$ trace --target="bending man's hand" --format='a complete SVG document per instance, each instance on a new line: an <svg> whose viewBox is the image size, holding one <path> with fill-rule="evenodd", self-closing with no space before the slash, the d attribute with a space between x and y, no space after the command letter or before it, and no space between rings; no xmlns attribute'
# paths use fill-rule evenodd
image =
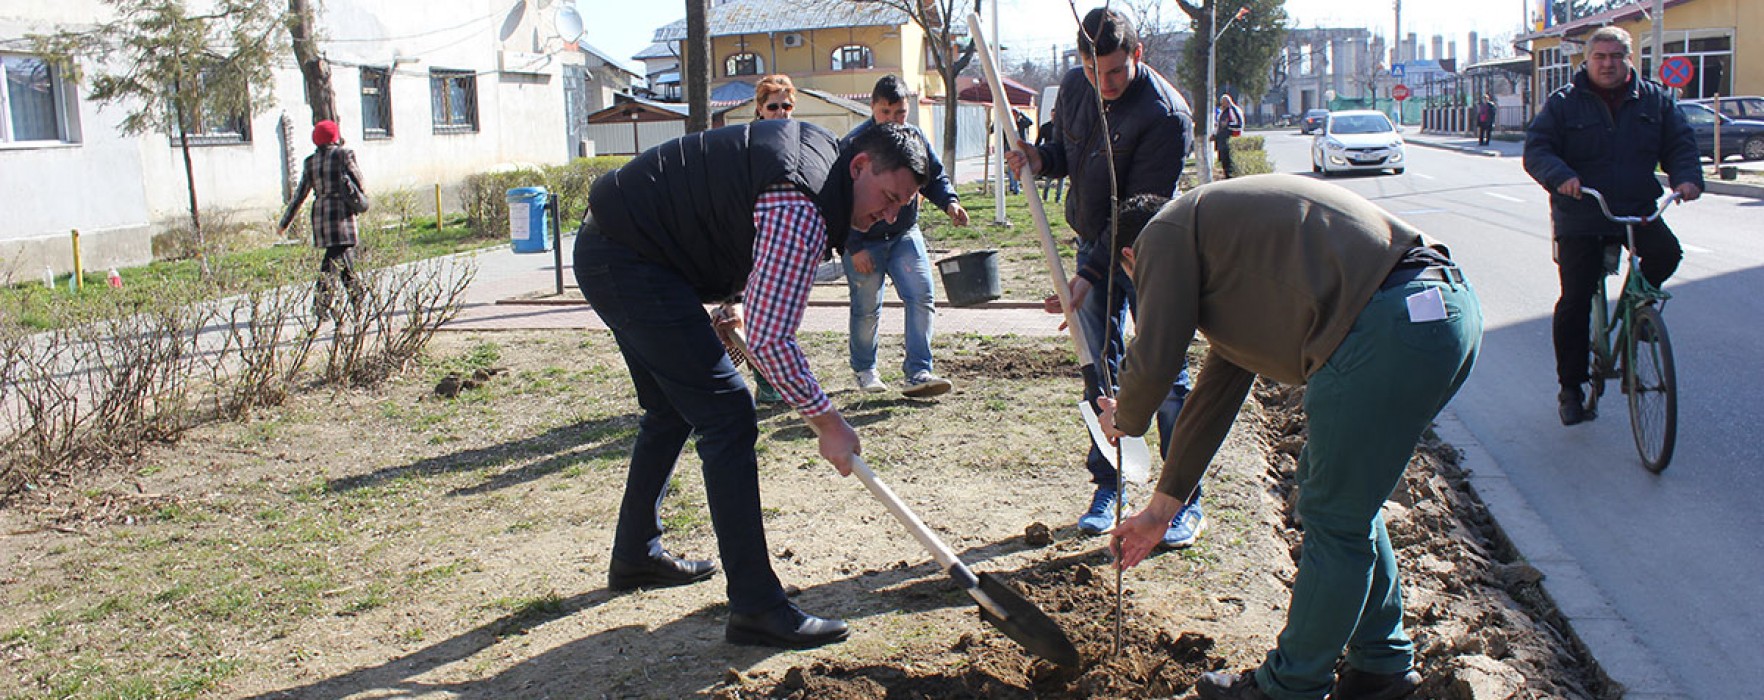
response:
<svg viewBox="0 0 1764 700"><path fill-rule="evenodd" d="M861 445L856 433L836 409L823 414L805 419L818 438L819 453L834 466L841 476L850 476L852 469L853 455L861 454Z"/></svg>
<svg viewBox="0 0 1764 700"><path fill-rule="evenodd" d="M1115 425L1115 412L1117 404L1115 399L1105 396L1097 397L1097 404L1100 408L1098 419L1101 430L1108 439L1111 445L1118 445L1120 438L1127 434Z"/></svg>
<svg viewBox="0 0 1764 700"><path fill-rule="evenodd" d="M1112 532L1110 548L1116 559L1117 566L1123 569L1132 567L1144 560L1161 542L1182 502L1162 493L1155 493L1145 509L1121 522Z"/></svg>

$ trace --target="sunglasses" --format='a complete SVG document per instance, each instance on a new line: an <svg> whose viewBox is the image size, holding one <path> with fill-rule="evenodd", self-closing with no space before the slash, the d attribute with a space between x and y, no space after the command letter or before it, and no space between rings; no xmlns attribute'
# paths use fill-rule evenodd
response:
<svg viewBox="0 0 1764 700"><path fill-rule="evenodd" d="M787 111L791 111L795 108L793 103L785 102L787 103L773 103L765 105L765 110L770 111L776 111L780 110Z"/></svg>

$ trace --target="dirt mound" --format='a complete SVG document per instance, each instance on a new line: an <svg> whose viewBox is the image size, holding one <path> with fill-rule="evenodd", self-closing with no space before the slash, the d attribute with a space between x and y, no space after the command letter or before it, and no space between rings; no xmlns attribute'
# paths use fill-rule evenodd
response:
<svg viewBox="0 0 1764 700"><path fill-rule="evenodd" d="M1591 698L1599 684L1595 673L1576 660L1567 640L1545 621L1554 613L1544 605L1537 578L1492 539L1493 528L1484 507L1471 494L1451 447L1431 441L1422 445L1386 510L1388 528L1402 565L1408 612L1407 629L1416 643L1418 667L1426 681L1413 697L1458 700L1482 698ZM731 674L712 693L722 700L773 698L880 700L887 698L1133 698L1177 696L1187 692L1201 673L1230 665L1207 634L1185 631L1168 604L1142 605L1130 583L1116 615L1113 571L1101 552L1085 558L1047 561L1013 577L1018 590L1055 620L1079 646L1082 668L1063 670L1032 656L999 634L966 634L948 651L962 653L967 663L956 665L823 661L774 673ZM1298 498L1294 476L1306 429L1302 388L1262 384L1245 416L1256 416L1268 460L1263 484L1269 496L1283 503L1284 523L1264 534L1284 541L1294 563L1298 560L1303 535L1292 508ZM1051 356L1017 350L986 358L994 367L1059 367L1058 363L1028 364ZM1123 618L1119 652L1114 649L1115 619Z"/></svg>
<svg viewBox="0 0 1764 700"><path fill-rule="evenodd" d="M1079 376L1079 368L1070 350L1061 346L1003 346L983 348L972 354L963 354L937 360L939 370L950 377L967 377L979 376L1013 380Z"/></svg>

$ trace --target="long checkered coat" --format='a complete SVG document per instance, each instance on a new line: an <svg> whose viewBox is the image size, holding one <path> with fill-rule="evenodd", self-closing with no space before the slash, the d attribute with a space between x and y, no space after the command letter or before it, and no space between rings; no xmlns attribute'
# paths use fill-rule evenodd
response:
<svg viewBox="0 0 1764 700"><path fill-rule="evenodd" d="M350 177L365 192L365 187L353 151L335 144L320 147L305 160L302 175L292 201L280 222L281 227L287 228L309 192L314 196L311 214L314 247L355 246L358 242L356 220L346 207L344 177Z"/></svg>

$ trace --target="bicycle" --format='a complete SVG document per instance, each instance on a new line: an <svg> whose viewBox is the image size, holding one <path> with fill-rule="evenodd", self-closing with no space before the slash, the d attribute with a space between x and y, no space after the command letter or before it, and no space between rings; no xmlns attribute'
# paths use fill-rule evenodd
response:
<svg viewBox="0 0 1764 700"><path fill-rule="evenodd" d="M1656 221L1679 196L1675 191L1662 198L1648 216L1615 216L1600 191L1583 187L1580 191L1595 198L1607 220L1624 225L1629 250L1628 267L1622 290L1613 306L1605 282L1598 284L1590 319L1590 353L1589 388L1585 395L1585 410L1594 416L1607 379L1621 378L1620 390L1627 395L1632 430L1644 467L1657 474L1668 466L1675 447L1677 423L1677 388L1671 344L1661 310L1671 295L1649 283L1642 275L1635 251L1635 227ZM1618 273L1622 245L1614 241L1605 246L1605 274L1612 277Z"/></svg>

